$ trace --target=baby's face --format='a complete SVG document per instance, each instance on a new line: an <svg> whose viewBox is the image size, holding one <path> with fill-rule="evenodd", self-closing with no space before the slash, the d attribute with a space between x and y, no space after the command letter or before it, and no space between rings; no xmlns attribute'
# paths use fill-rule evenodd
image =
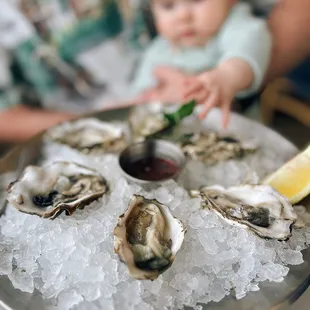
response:
<svg viewBox="0 0 310 310"><path fill-rule="evenodd" d="M236 1L237 0L152 0L152 6L158 33L167 39L177 46L185 46L187 47L204 45L219 29L225 20L231 8Z"/></svg>

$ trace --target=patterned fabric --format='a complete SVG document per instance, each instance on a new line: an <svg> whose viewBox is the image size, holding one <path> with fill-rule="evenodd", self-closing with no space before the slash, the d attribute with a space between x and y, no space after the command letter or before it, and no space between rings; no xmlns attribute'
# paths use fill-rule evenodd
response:
<svg viewBox="0 0 310 310"><path fill-rule="evenodd" d="M48 103L58 98L89 98L100 86L100 81L96 80L91 68L84 65L79 61L80 55L94 48L105 40L117 36L122 30L123 24L117 1L110 0L5 0L0 0L0 108L4 108L21 102L29 104L53 105ZM99 61L102 56L97 55Z"/></svg>

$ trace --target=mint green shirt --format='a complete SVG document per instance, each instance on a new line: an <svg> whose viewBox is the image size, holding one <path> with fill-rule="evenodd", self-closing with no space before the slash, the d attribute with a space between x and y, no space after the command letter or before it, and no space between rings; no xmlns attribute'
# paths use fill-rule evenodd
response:
<svg viewBox="0 0 310 310"><path fill-rule="evenodd" d="M246 61L251 67L254 74L254 83L247 89L238 94L239 97L244 97L256 92L260 87L269 63L271 52L272 42L270 34L265 20L254 17L251 12L251 6L246 3L238 3L233 8L229 16L217 34L202 47L192 48L181 48L177 50L171 46L167 40L160 36L154 39L150 46L146 51L138 69L133 84L133 93L137 94L156 85L156 81L152 73L155 68L160 65L170 66L192 74L196 74L211 69L215 67L224 61L232 58L236 58Z"/></svg>

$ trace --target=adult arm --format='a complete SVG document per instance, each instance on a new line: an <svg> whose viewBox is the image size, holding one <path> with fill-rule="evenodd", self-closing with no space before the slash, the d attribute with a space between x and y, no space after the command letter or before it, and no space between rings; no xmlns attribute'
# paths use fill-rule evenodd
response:
<svg viewBox="0 0 310 310"><path fill-rule="evenodd" d="M32 109L22 105L0 111L0 142L21 142L42 131L61 122L74 118L74 115L48 111L36 109Z"/></svg>
<svg viewBox="0 0 310 310"><path fill-rule="evenodd" d="M306 57L310 54L310 29L309 25L310 17L310 0L280 0L278 4L274 7L269 16L268 21L273 39L273 48L271 62L265 78L266 83L277 77L286 73L292 69L302 61Z"/></svg>

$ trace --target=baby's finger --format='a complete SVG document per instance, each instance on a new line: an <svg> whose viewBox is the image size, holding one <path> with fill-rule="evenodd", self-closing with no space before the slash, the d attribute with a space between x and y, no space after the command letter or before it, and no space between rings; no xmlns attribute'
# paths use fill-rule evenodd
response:
<svg viewBox="0 0 310 310"><path fill-rule="evenodd" d="M213 108L218 104L219 96L218 97L219 93L217 89L213 91L215 92L211 92L211 93L209 97L205 102L204 107L202 111L199 115L199 117L201 120L205 118L206 116L210 111Z"/></svg>
<svg viewBox="0 0 310 310"><path fill-rule="evenodd" d="M196 104L202 104L207 98L209 94L209 90L208 92L205 88L202 88L196 92L184 97L183 96L183 101L187 101L194 100L198 103Z"/></svg>
<svg viewBox="0 0 310 310"><path fill-rule="evenodd" d="M203 84L201 82L197 81L192 81L191 83L187 84L184 88L183 93L183 97L189 96L195 93L203 88Z"/></svg>
<svg viewBox="0 0 310 310"><path fill-rule="evenodd" d="M185 86L187 86L197 83L197 78L194 76L188 76L184 79L183 84Z"/></svg>
<svg viewBox="0 0 310 310"><path fill-rule="evenodd" d="M230 114L230 103L229 101L225 101L224 103L223 101L222 110L222 126L225 130L227 127L229 122Z"/></svg>

